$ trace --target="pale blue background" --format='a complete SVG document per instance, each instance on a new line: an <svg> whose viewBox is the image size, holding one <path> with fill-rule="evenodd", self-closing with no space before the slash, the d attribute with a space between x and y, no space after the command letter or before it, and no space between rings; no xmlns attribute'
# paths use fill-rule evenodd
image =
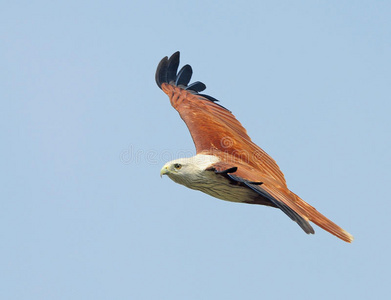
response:
<svg viewBox="0 0 391 300"><path fill-rule="evenodd" d="M391 5L388 1L238 1L234 4L224 1L1 1L0 14L1 185L0 220L0 299L385 299L389 297L390 273L390 195ZM202 80L208 87L206 92L217 98L238 117L254 140L278 161L292 190L355 236L356 240L350 246L315 226L316 235L309 236L280 211L265 207L235 204L218 200L175 184L167 178L160 179L159 170L167 160L195 153L187 128L154 82L155 69L161 58L181 50L181 65L188 63L194 67L194 80Z"/></svg>

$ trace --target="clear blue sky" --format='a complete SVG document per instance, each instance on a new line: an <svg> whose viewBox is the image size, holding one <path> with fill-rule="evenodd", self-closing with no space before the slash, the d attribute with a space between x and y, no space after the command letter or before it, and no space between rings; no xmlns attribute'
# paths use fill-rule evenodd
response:
<svg viewBox="0 0 391 300"><path fill-rule="evenodd" d="M239 1L234 4L224 1L9 1L1 3L0 16L0 140L1 186L0 195L0 299L386 299L389 295L391 241L390 200L391 96L391 5L389 1ZM289 188L356 237L352 244L345 243L317 227L315 235L309 236L280 211L271 208L225 202L185 188L159 176L160 169L167 160L195 154L187 128L155 83L154 74L160 58L181 50L181 63L193 65L194 79L207 84L207 92L232 111L247 129L251 138L276 160L285 174Z"/></svg>

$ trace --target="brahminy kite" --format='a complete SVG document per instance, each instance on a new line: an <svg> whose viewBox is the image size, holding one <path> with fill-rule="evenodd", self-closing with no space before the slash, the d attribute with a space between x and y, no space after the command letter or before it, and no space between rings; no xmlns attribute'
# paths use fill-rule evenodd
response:
<svg viewBox="0 0 391 300"><path fill-rule="evenodd" d="M309 221L314 223L330 233L347 242L353 241L353 236L324 216L294 193L288 189L284 176L275 161L262 149L252 142L246 131L241 124L228 109L218 104L216 98L200 93L206 89L206 85L199 81L189 84L192 74L192 69L190 65L185 65L177 72L179 64L179 52L175 52L170 58L164 57L159 63L156 73L156 83L168 96L172 105L186 124L190 132L196 148L196 153L195 157L176 159L165 164L161 170L160 175L166 175L175 182L192 189L198 190L217 198L228 201L264 205L279 208L294 221L308 234L314 234L314 230Z"/></svg>

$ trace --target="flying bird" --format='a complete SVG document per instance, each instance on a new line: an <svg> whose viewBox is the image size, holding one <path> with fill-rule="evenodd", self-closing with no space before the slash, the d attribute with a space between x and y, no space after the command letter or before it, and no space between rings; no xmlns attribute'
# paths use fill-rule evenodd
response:
<svg viewBox="0 0 391 300"><path fill-rule="evenodd" d="M166 175L175 182L191 189L198 190L217 198L228 201L264 205L280 209L295 222L308 234L315 234L310 221L346 242L353 242L353 236L320 213L313 207L304 201L288 188L283 174L274 160L251 140L245 129L229 110L217 103L216 99L200 92L206 89L205 84L199 81L189 84L192 74L192 69L190 65L185 65L178 72L180 52L176 52L170 58L164 57L158 65L155 78L157 84L168 96L172 105L186 124L189 130L196 148L196 155L192 157L176 159L165 164L161 170L160 175Z"/></svg>

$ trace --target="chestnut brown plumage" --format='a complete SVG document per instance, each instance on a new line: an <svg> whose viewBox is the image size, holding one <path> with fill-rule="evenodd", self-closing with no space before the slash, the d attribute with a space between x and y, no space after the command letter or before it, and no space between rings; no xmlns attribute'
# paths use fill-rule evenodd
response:
<svg viewBox="0 0 391 300"><path fill-rule="evenodd" d="M156 71L156 81L158 85L168 96L172 105L186 124L189 130L195 145L197 154L195 157L175 160L168 163L162 168L161 175L167 175L173 180L190 188L202 191L217 198L230 201L265 205L279 208L301 227L308 234L314 234L310 221L343 240L350 243L354 237L324 216L294 193L288 189L284 176L275 161L264 151L252 142L245 129L229 110L218 104L216 98L199 93L207 87L199 81L189 85L192 74L192 68L186 64L178 73L179 59L179 52L175 52L170 58L166 57L161 60Z"/></svg>

